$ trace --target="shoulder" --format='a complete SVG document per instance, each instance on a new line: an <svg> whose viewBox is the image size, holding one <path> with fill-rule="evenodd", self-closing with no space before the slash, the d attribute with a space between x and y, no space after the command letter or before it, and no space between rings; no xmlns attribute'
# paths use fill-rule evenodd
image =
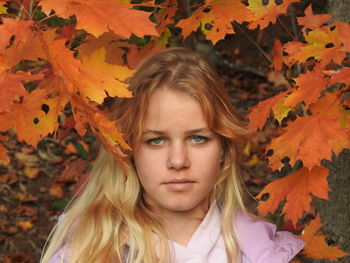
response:
<svg viewBox="0 0 350 263"><path fill-rule="evenodd" d="M69 263L68 260L70 252L68 248L64 247L62 247L49 259L48 263Z"/></svg>
<svg viewBox="0 0 350 263"><path fill-rule="evenodd" d="M235 224L237 239L239 245L242 253L242 263L248 262L259 263L287 263L304 247L304 241L303 241L291 233L286 231L276 231L276 225L262 220L256 219L252 216L247 215L239 211L235 217Z"/></svg>

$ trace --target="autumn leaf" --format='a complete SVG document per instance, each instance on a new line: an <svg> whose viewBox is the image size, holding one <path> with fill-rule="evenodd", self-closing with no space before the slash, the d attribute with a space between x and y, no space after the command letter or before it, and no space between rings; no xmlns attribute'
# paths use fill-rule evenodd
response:
<svg viewBox="0 0 350 263"><path fill-rule="evenodd" d="M49 14L51 10L55 11L57 15L64 18L68 18L75 15L77 19L77 29L84 29L96 37L98 37L105 32L112 31L123 38L129 38L132 33L139 36L150 35L158 35L154 25L148 18L150 14L145 12L134 9L132 4L124 4L122 0L101 0L97 1L93 0L63 0L59 1L55 0L41 0L40 3L44 12Z"/></svg>
<svg viewBox="0 0 350 263"><path fill-rule="evenodd" d="M0 1L0 16L2 14L6 14L7 13L7 9L4 5L3 3L5 2Z"/></svg>
<svg viewBox="0 0 350 263"><path fill-rule="evenodd" d="M96 108L89 107L84 100L77 96L73 96L71 100L71 104L74 109L73 113L75 122L75 128L80 136L83 136L86 131L87 127L90 127L100 141L115 157L118 162L123 165L127 165L122 159L126 155L122 152L122 148L127 150L131 149L128 144L124 141L123 136L116 127L115 121L111 121L106 117L106 113Z"/></svg>
<svg viewBox="0 0 350 263"><path fill-rule="evenodd" d="M304 36L306 43L300 46L298 51L293 54L290 54L287 49L286 51L292 58L299 62L304 62L311 57L321 62L321 65L324 66L328 64L332 59L335 63L340 64L345 57L345 53L344 44L345 39L344 36L340 35L338 26L325 26L323 27L309 32L305 32Z"/></svg>
<svg viewBox="0 0 350 263"><path fill-rule="evenodd" d="M278 73L281 69L282 71L283 63L283 48L281 43L280 40L275 39L273 49L272 65L271 65L275 73Z"/></svg>
<svg viewBox="0 0 350 263"><path fill-rule="evenodd" d="M305 167L312 168L313 166L317 166L322 159L330 159L332 151L337 154L344 148L350 147L348 131L342 124L342 120L346 113L342 108L338 100L332 101L327 99L321 100L310 106L311 112L314 108L314 114L310 116L300 117L295 121L289 124L286 128L286 132L277 138L272 139L270 146L273 151L273 155L269 157L270 167L274 169L280 169L283 165L280 161L287 156L290 160L291 166L298 160L302 160ZM331 114L325 114L315 111L315 108L321 108L330 113Z"/></svg>
<svg viewBox="0 0 350 263"><path fill-rule="evenodd" d="M26 81L31 81L41 79L43 76L40 74L31 75L30 73L19 71L15 73L0 72L0 111L10 111L11 107L13 104L15 99L17 99L21 96L25 96L28 92L24 89L23 82Z"/></svg>
<svg viewBox="0 0 350 263"><path fill-rule="evenodd" d="M160 4L160 9L156 15L155 16L156 21L158 22L157 29L158 32L161 36L166 30L168 25L173 24L174 24L174 18L178 9L177 7L178 3L176 0L166 0Z"/></svg>
<svg viewBox="0 0 350 263"><path fill-rule="evenodd" d="M331 75L330 84L328 85L332 85L336 83L343 83L347 85L350 85L350 68L345 68L345 67L341 69L336 71L329 72L328 74Z"/></svg>
<svg viewBox="0 0 350 263"><path fill-rule="evenodd" d="M80 46L75 49L79 51L77 58L81 59L83 57L89 57L94 52L99 49L104 48L106 53L104 62L111 64L115 64L120 65L125 64L122 57L125 53L125 50L122 49L126 43L120 41L120 39L117 35L112 32L106 32L97 38L91 35L88 35L85 43L81 44Z"/></svg>
<svg viewBox="0 0 350 263"><path fill-rule="evenodd" d="M0 144L0 163L5 164L5 165L9 163L10 161L9 156L7 154L8 151L7 150L4 146Z"/></svg>
<svg viewBox="0 0 350 263"><path fill-rule="evenodd" d="M329 79L325 77L325 74L322 66L318 63L316 63L312 71L308 71L304 74L300 74L297 78L293 78L297 85L297 89L290 93L285 100L285 106L295 106L298 102L304 101L307 107L312 103L316 102L322 91L327 87Z"/></svg>
<svg viewBox="0 0 350 263"><path fill-rule="evenodd" d="M86 56L82 57L81 61L84 68L90 75L86 76L82 82L86 85L80 88L80 93L85 96L98 103L101 104L106 96L106 92L110 97L130 97L132 96L131 92L127 89L127 84L123 83L124 80L132 75L134 71L129 69L125 66L115 65L109 64L104 62L106 53L104 48L100 48L92 53L89 57ZM98 80L101 84L96 85Z"/></svg>
<svg viewBox="0 0 350 263"><path fill-rule="evenodd" d="M47 90L37 89L24 96L23 103L16 103L12 105L10 112L6 112L0 113L0 131L5 131L14 126L19 141L23 140L29 144L36 146L37 142L50 133L54 131L57 126L57 116L58 112L54 109L53 99L45 99Z"/></svg>
<svg viewBox="0 0 350 263"><path fill-rule="evenodd" d="M287 219L289 219L293 222L294 226L302 215L304 211L310 211L311 207L310 205L311 199L311 195L328 200L328 195L329 189L327 179L329 172L326 168L319 166L315 166L310 170L307 168L302 168L292 174L280 179L278 179L264 187L263 189L256 198L260 199L258 207L259 214L264 216L275 211L278 207L281 201L286 200L286 202L281 213L286 215Z"/></svg>
<svg viewBox="0 0 350 263"><path fill-rule="evenodd" d="M306 226L300 238L304 240L306 244L304 248L302 253L313 259L328 259L332 261L335 261L340 258L349 255L335 246L329 246L326 241L326 237L324 234L320 233L320 229L322 225L320 217L319 218L319 214L315 219L310 222L310 224Z"/></svg>
<svg viewBox="0 0 350 263"><path fill-rule="evenodd" d="M0 36L1 34L0 43L0 50L3 50L8 47L12 45L16 45L21 42L25 42L27 40L29 32L31 31L31 27L33 26L33 22L28 20L23 20L8 18L4 18L2 19L3 23L0 26ZM11 43L10 39L14 36L14 40L11 45Z"/></svg>
<svg viewBox="0 0 350 263"><path fill-rule="evenodd" d="M97 112L93 115L93 121L94 123L93 127L98 127L99 131L98 136L103 145L117 158L117 161L119 161L123 164L126 165L121 158L125 156L126 155L122 153L120 148L126 149L127 150L131 150L130 146L124 141L123 136L116 128L115 122L113 122L107 119L104 115Z"/></svg>
<svg viewBox="0 0 350 263"><path fill-rule="evenodd" d="M266 28L270 23L275 23L278 15L286 13L289 5L294 2L301 2L298 0L293 0L275 1L269 0L265 1L257 0L248 0L248 4L249 4L247 8L253 12L254 16L248 27L250 29L254 29L258 27L262 29Z"/></svg>
<svg viewBox="0 0 350 263"><path fill-rule="evenodd" d="M129 45L129 50L127 54L127 63L130 68L135 68L142 60L151 55L159 51L164 49L164 47L155 40L151 42L150 42L144 47L140 49L137 45L133 44L134 45Z"/></svg>
<svg viewBox="0 0 350 263"><path fill-rule="evenodd" d="M297 20L298 24L304 26L305 28L312 29L312 30L320 28L321 26L326 24L331 18L332 16L329 14L313 14L312 10L312 6L311 4L303 11L305 12L305 16L303 17L297 17Z"/></svg>
<svg viewBox="0 0 350 263"><path fill-rule="evenodd" d="M72 161L64 164L65 168L61 175L58 178L57 176L57 181L60 182L77 182L81 176L82 176L84 171L86 168L86 160L81 159L77 159L77 160Z"/></svg>
<svg viewBox="0 0 350 263"><path fill-rule="evenodd" d="M50 187L49 192L50 195L55 197L58 198L62 198L64 193L63 192L62 185L55 182L53 183L52 183Z"/></svg>
<svg viewBox="0 0 350 263"><path fill-rule="evenodd" d="M246 6L239 1L213 0L207 0L205 4L196 9L193 13L189 18L183 19L176 25L182 29L182 34L185 39L191 32L196 31L200 27L203 33L206 35L207 39L211 40L214 44L225 37L227 33L228 34L233 34L234 32L231 22L235 21L239 23L253 19L252 13L248 10Z"/></svg>
<svg viewBox="0 0 350 263"><path fill-rule="evenodd" d="M17 65L20 61L25 60L35 60L40 57L41 58L46 58L39 39L38 36L38 32L34 30L32 21L5 18L3 23L0 27L0 35L2 35L0 42L0 55L2 55L4 60L9 67ZM13 42L10 45L10 39L14 38Z"/></svg>
<svg viewBox="0 0 350 263"><path fill-rule="evenodd" d="M262 128L266 122L266 121L270 114L272 108L276 118L280 123L283 118L287 116L287 115L290 110L290 108L285 106L284 104L284 100L289 90L288 91L282 92L281 92L277 95L265 100L261 102L257 105L252 108L252 110L248 116L249 120L250 120L249 125L248 127L252 129L262 129Z"/></svg>
<svg viewBox="0 0 350 263"><path fill-rule="evenodd" d="M24 170L25 177L26 176L31 179L34 179L38 177L40 170L40 168L36 167L25 167Z"/></svg>
<svg viewBox="0 0 350 263"><path fill-rule="evenodd" d="M18 221L17 224L21 229L26 230L27 230L33 227L33 223L31 221L27 220L25 221Z"/></svg>
<svg viewBox="0 0 350 263"><path fill-rule="evenodd" d="M75 94L79 93L84 97L86 97L101 104L107 96L131 97L131 92L127 90L126 84L121 81L128 77L134 72L124 67L105 63L105 50L102 48L93 52L90 57L84 56L81 61L74 58L72 52L65 47L65 40L51 40L43 36L42 40L47 49L47 56L49 61L52 66L55 75L61 79L66 92L70 94Z"/></svg>

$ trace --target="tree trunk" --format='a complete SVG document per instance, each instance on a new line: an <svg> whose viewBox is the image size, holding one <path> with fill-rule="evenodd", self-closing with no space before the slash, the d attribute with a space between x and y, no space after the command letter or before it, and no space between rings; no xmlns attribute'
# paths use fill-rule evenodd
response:
<svg viewBox="0 0 350 263"><path fill-rule="evenodd" d="M329 4L329 13L331 13L334 17L333 16L333 21L339 21L346 22L350 22L350 1L348 0L328 0Z"/></svg>
<svg viewBox="0 0 350 263"><path fill-rule="evenodd" d="M333 156L332 161L323 160L322 164L331 171L328 178L329 185L332 190L329 194L329 200L315 199L314 198L313 203L321 217L321 219L323 226L321 231L327 235L327 242L331 245L335 245L344 251L350 254L350 197L349 193L350 189L350 149L345 149L337 156ZM333 261L325 260L313 260L309 259L305 262L312 263L328 263ZM350 256L342 258L335 262L344 263L350 263Z"/></svg>
<svg viewBox="0 0 350 263"><path fill-rule="evenodd" d="M345 149L337 156L333 156L331 161L324 160L322 164L330 170L328 181L329 185L332 190L329 194L329 200L325 200L314 198L313 203L321 217L322 225L323 223L322 230L327 236L327 241L329 245L335 245L350 255L350 171L350 149ZM350 22L350 0L328 0L329 7L329 11L333 16L332 22L339 21L346 22ZM316 260L308 259L306 263L328 263L333 261L327 260ZM341 263L350 263L350 256L348 256L335 261Z"/></svg>

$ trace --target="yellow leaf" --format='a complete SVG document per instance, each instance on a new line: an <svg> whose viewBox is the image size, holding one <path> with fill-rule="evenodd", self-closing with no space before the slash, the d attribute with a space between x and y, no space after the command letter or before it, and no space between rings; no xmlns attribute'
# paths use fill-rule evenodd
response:
<svg viewBox="0 0 350 263"><path fill-rule="evenodd" d="M276 21L277 16L281 14L286 13L288 7L290 3L297 2L301 1L299 0L287 0L281 1L282 3L277 5L277 1L271 1L273 0L267 1L266 5L265 6L264 1L260 0L249 0L248 2L249 4L248 9L249 9L254 13L255 17L251 23L249 24L249 28L252 29L259 27L262 29L266 28L270 23L275 23Z"/></svg>
<svg viewBox="0 0 350 263"><path fill-rule="evenodd" d="M18 226L24 230L25 230L29 229L33 227L33 225L31 221L18 221L17 224Z"/></svg>
<svg viewBox="0 0 350 263"><path fill-rule="evenodd" d="M33 179L37 178L40 171L40 168L36 167L25 167L24 169L24 173L28 178Z"/></svg>
<svg viewBox="0 0 350 263"><path fill-rule="evenodd" d="M7 9L4 5L0 5L0 14L6 14L7 13Z"/></svg>

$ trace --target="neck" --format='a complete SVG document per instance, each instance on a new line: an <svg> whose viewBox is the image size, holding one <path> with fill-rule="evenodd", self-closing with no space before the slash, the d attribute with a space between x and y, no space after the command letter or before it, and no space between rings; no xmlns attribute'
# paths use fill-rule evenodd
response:
<svg viewBox="0 0 350 263"><path fill-rule="evenodd" d="M193 210L187 211L170 211L166 210L158 211L162 216L163 225L165 229L169 236L169 239L181 245L186 246L189 242L194 233L205 217L210 205L208 200L204 200L204 202L197 207L198 208Z"/></svg>

